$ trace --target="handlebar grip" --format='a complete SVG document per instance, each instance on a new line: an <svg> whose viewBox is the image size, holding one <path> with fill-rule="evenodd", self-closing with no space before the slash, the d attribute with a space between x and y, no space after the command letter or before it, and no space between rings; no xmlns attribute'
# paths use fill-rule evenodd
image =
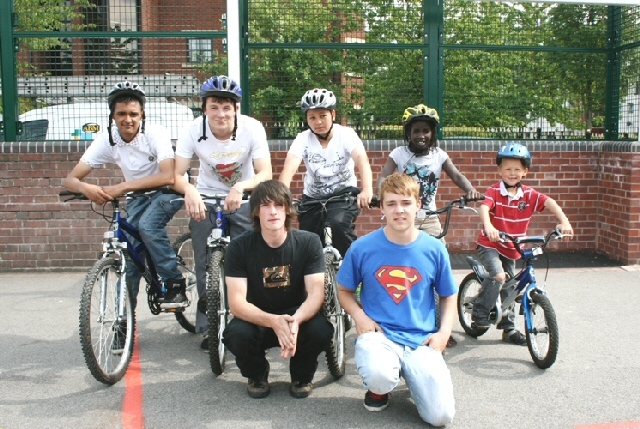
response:
<svg viewBox="0 0 640 429"><path fill-rule="evenodd" d="M373 195L371 200L369 204L369 208L379 208L381 207L381 203L379 198L375 195Z"/></svg>
<svg viewBox="0 0 640 429"><path fill-rule="evenodd" d="M77 195L77 194L68 190L62 190L64 191L60 191L58 195L61 196L68 196Z"/></svg>

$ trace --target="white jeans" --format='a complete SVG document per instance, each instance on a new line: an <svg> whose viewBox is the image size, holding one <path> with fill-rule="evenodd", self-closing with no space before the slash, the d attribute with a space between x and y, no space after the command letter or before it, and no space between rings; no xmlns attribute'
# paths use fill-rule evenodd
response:
<svg viewBox="0 0 640 429"><path fill-rule="evenodd" d="M355 354L355 362L365 388L376 394L385 394L393 390L399 382L400 376L404 378L422 419L433 426L440 427L452 422L455 412L455 401L451 376L441 353L427 346L421 346L416 349L393 342L380 332L362 334L356 339Z"/></svg>

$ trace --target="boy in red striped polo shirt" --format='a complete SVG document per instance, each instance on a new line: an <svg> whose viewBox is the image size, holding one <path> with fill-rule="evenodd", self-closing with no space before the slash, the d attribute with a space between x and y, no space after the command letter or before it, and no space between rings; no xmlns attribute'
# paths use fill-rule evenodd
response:
<svg viewBox="0 0 640 429"><path fill-rule="evenodd" d="M573 230L568 219L555 200L521 183L531 165L531 154L525 146L517 143L508 143L499 149L496 159L501 180L487 189L484 202L478 210L484 229L479 235L477 251L478 258L490 275L482 284L482 289L474 303L473 321L477 327L490 327L489 314L494 306L499 293L504 299L513 289L501 289L504 282L515 275L515 261L521 257L512 242L500 242L499 231L514 236L525 236L532 214L547 209L555 215L559 223L557 227L566 235L573 236ZM519 345L526 345L525 335L515 328L514 303L505 313L497 326L498 330L503 328L502 341Z"/></svg>

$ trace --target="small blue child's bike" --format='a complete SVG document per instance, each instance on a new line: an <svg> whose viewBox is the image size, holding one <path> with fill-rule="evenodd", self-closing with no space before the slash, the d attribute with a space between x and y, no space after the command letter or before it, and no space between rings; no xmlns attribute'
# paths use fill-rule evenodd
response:
<svg viewBox="0 0 640 429"><path fill-rule="evenodd" d="M533 262L538 256L543 254L543 250L552 239L561 239L564 235L557 229L544 236L514 237L502 232L500 233L501 239L513 242L516 248L521 255L524 265L520 272L504 283L503 288L516 286L504 301L498 296L495 306L490 313L489 319L492 324L497 324L502 318L502 314L515 302L521 304L520 313L524 316L528 349L535 364L540 368L544 369L548 368L556 361L559 345L559 334L556 316L549 299L543 288L535 279ZM467 334L475 338L484 334L489 329L485 327L477 327L472 321L473 305L481 289L483 279L490 277L484 266L468 255L467 260L472 267L474 272L466 276L460 285L458 299L458 314L460 323ZM523 248L522 245L528 243L537 244L532 248Z"/></svg>

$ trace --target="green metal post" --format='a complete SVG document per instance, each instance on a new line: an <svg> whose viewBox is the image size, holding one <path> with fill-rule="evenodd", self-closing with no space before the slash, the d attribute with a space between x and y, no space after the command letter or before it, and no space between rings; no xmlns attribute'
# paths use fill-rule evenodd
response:
<svg viewBox="0 0 640 429"><path fill-rule="evenodd" d="M442 37L444 25L444 0L423 0L424 22L424 46L423 50L424 70L423 97L425 102L428 106L433 107L441 113L443 106L443 64L440 46L442 42Z"/></svg>
<svg viewBox="0 0 640 429"><path fill-rule="evenodd" d="M13 0L2 0L0 3L0 67L2 75L2 101L5 141L15 141L17 133L17 119L18 121L16 71L15 64L16 58L14 32Z"/></svg>
<svg viewBox="0 0 640 429"><path fill-rule="evenodd" d="M240 84L243 91L243 96L241 104L241 112L244 114L249 114L249 100L250 96L249 77L249 51L248 44L249 40L248 19L249 7L248 0L238 0L239 4L240 29L241 33L240 42L241 55L240 56L241 78Z"/></svg>
<svg viewBox="0 0 640 429"><path fill-rule="evenodd" d="M621 72L620 53L617 48L619 48L622 25L622 11L620 6L608 6L608 47L605 89L605 140L618 140L619 111L620 77Z"/></svg>

